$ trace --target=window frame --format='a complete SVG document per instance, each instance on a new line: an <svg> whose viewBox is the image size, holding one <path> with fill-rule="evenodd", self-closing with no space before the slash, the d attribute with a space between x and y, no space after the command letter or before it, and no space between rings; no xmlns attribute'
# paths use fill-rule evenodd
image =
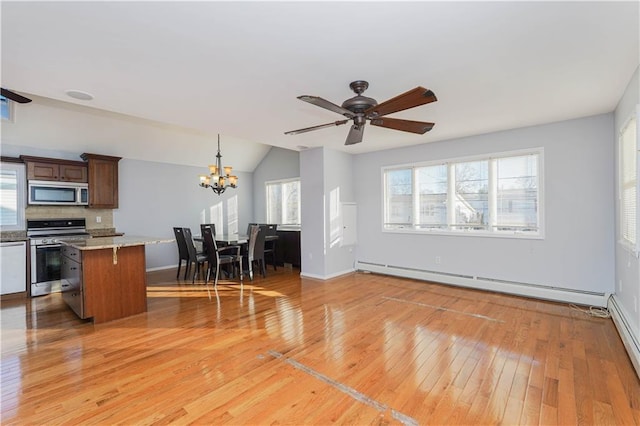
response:
<svg viewBox="0 0 640 426"><path fill-rule="evenodd" d="M26 228L25 207L26 209L26 168L24 163L20 162L15 162L1 161L0 169L12 170L16 172L16 202L17 206L16 217L16 225L5 225L0 222L0 231L6 232L7 231L24 231Z"/></svg>
<svg viewBox="0 0 640 426"><path fill-rule="evenodd" d="M617 156L618 180L617 184L618 196L618 218L619 224L617 232L618 234L618 241L621 246L632 253L637 257L640 255L640 170L640 105L637 105L627 119L625 120L618 133L617 144ZM624 231L625 223L625 214L623 198L623 194L626 183L624 177L623 148L623 137L626 130L635 122L636 137L633 149L636 155L635 172L635 242L626 238Z"/></svg>
<svg viewBox="0 0 640 426"><path fill-rule="evenodd" d="M386 166L381 167L381 186L382 190L381 205L381 227L383 233L391 233L433 235L501 238L534 239L545 239L544 188L544 147L535 147L525 149L469 156L451 158ZM455 182L451 180L454 173L453 164L481 161L489 161L489 173L494 174L492 163L497 159L525 156L527 155L537 155L537 232L530 232L515 230L494 230L494 226L489 221L486 229L456 229L455 224L451 222L453 202L452 198L448 196L454 188ZM385 225L387 202L387 190L385 176L386 172L392 170L414 169L422 167L436 166L445 164L447 168L448 181L447 186L447 223L444 227L418 228L419 224L414 223L415 215L412 219L412 224L405 228L390 228ZM496 194L489 193L489 199L495 199ZM417 195L413 193L413 201ZM413 209L415 213L415 205L411 205Z"/></svg>
<svg viewBox="0 0 640 426"><path fill-rule="evenodd" d="M297 230L301 229L302 223L301 225L301 180L299 176L294 178L280 179L265 181L265 216L267 223L273 224L277 224L279 229L288 229ZM269 206L270 208L269 195L269 185L276 185L276 184L281 186L285 184L291 183L292 182L297 182L299 194L298 199L298 220L300 223L296 224L282 224L283 215L280 217L278 221L273 221L270 217ZM284 214L284 209L282 213Z"/></svg>

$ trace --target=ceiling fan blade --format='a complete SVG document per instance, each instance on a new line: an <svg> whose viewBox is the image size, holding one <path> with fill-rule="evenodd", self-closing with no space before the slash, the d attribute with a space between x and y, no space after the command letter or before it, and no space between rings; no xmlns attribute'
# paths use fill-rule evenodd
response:
<svg viewBox="0 0 640 426"><path fill-rule="evenodd" d="M352 112L320 97L307 95L303 95L298 97L298 99L329 110L345 116L349 118L352 118L356 115Z"/></svg>
<svg viewBox="0 0 640 426"><path fill-rule="evenodd" d="M296 130L290 131L285 132L286 135L294 135L307 132L321 129L345 124L345 123L350 120L343 120L330 123L315 126Z"/></svg>
<svg viewBox="0 0 640 426"><path fill-rule="evenodd" d="M425 104L437 101L435 94L431 90L420 87L416 87L416 88L395 97L375 106L371 107L364 111L366 118L374 118L379 117Z"/></svg>
<svg viewBox="0 0 640 426"><path fill-rule="evenodd" d="M345 142L345 145L351 145L359 143L362 141L363 137L364 127L366 126L362 125L358 126L354 124L352 126Z"/></svg>
<svg viewBox="0 0 640 426"><path fill-rule="evenodd" d="M434 127L435 123L424 122L407 120L390 118L386 117L382 117L380 118L376 118L371 120L371 124L375 126L383 127L402 131L415 133L419 134L423 134L429 131Z"/></svg>
<svg viewBox="0 0 640 426"><path fill-rule="evenodd" d="M0 89L0 94L4 97L18 103L28 103L32 101L31 99L27 98L7 89L1 88Z"/></svg>

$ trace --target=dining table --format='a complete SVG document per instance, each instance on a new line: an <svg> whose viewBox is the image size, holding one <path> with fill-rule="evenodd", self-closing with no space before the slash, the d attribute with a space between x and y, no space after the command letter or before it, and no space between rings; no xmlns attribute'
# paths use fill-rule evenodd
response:
<svg viewBox="0 0 640 426"><path fill-rule="evenodd" d="M216 234L215 239L217 244L226 245L231 245L246 244L250 238L244 234L233 233L235 234ZM278 235L266 235L265 238L265 242L278 240ZM204 242L203 237L200 235L193 236L193 240L197 242Z"/></svg>

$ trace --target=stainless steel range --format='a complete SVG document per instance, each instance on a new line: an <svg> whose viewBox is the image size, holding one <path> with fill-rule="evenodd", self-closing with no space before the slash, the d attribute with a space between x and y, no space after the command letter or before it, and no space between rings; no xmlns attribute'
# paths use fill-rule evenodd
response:
<svg viewBox="0 0 640 426"><path fill-rule="evenodd" d="M27 236L30 242L31 260L31 296L39 296L61 291L61 257L59 240L79 240L91 238L90 234L86 231L86 219L40 219L40 220L27 220Z"/></svg>

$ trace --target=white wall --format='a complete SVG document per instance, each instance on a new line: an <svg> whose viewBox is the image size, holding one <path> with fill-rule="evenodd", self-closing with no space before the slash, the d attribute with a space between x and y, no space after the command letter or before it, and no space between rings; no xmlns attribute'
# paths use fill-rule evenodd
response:
<svg viewBox="0 0 640 426"><path fill-rule="evenodd" d="M354 191L353 156L346 153L329 149L324 149L324 173L325 213L325 229L326 249L324 277L328 278L354 271L355 252L354 247L342 245L341 221L341 203L355 201Z"/></svg>
<svg viewBox="0 0 640 426"><path fill-rule="evenodd" d="M358 207L358 234L357 261L482 277L531 284L610 294L614 289L614 214L612 195L614 190L613 169L613 114L605 114L586 118L500 132L400 149L357 155L354 162L355 190ZM535 147L544 147L544 193L545 239L527 239L405 234L382 232L382 204L381 167L391 165L517 150ZM441 259L441 264L435 264L436 255Z"/></svg>
<svg viewBox="0 0 640 426"><path fill-rule="evenodd" d="M340 230L340 203L354 201L352 165L353 157L349 154L324 148L301 151L300 159L302 207L301 262L301 275L321 279L327 279L353 271L355 258L353 247L342 246Z"/></svg>
<svg viewBox="0 0 640 426"><path fill-rule="evenodd" d="M325 218L324 169L323 165L324 159L324 148L315 148L300 152L301 201L301 219L303 231L301 233L301 274L307 276L321 278L325 276L324 262L325 250Z"/></svg>
<svg viewBox="0 0 640 426"><path fill-rule="evenodd" d="M266 223L266 193L265 182L275 180L295 178L300 177L300 159L299 152L291 150L276 147L272 147L253 172L254 196L253 198L254 206L253 216L256 223Z"/></svg>
<svg viewBox="0 0 640 426"><path fill-rule="evenodd" d="M2 143L29 147L46 150L50 149L69 152L93 152L131 159L197 166L204 168L215 160L217 136L180 127L100 110L90 107L90 102L85 106L63 102L31 95L33 102L26 104L15 104L15 122L2 122ZM230 137L221 132L221 147L224 165L232 165L235 170L252 172L265 154L269 151L269 146Z"/></svg>
<svg viewBox="0 0 640 426"><path fill-rule="evenodd" d="M620 221L619 208L617 208L615 217L616 221L615 268L615 297L618 304L621 309L627 323L631 327L637 341L640 342L640 260L626 247L620 244ZM614 142L617 156L618 135L626 121L635 111L636 107L640 102L640 67L632 77L624 94L615 111L615 131ZM619 194L616 186L615 205L619 205ZM616 166L614 177L617 183L619 172Z"/></svg>

